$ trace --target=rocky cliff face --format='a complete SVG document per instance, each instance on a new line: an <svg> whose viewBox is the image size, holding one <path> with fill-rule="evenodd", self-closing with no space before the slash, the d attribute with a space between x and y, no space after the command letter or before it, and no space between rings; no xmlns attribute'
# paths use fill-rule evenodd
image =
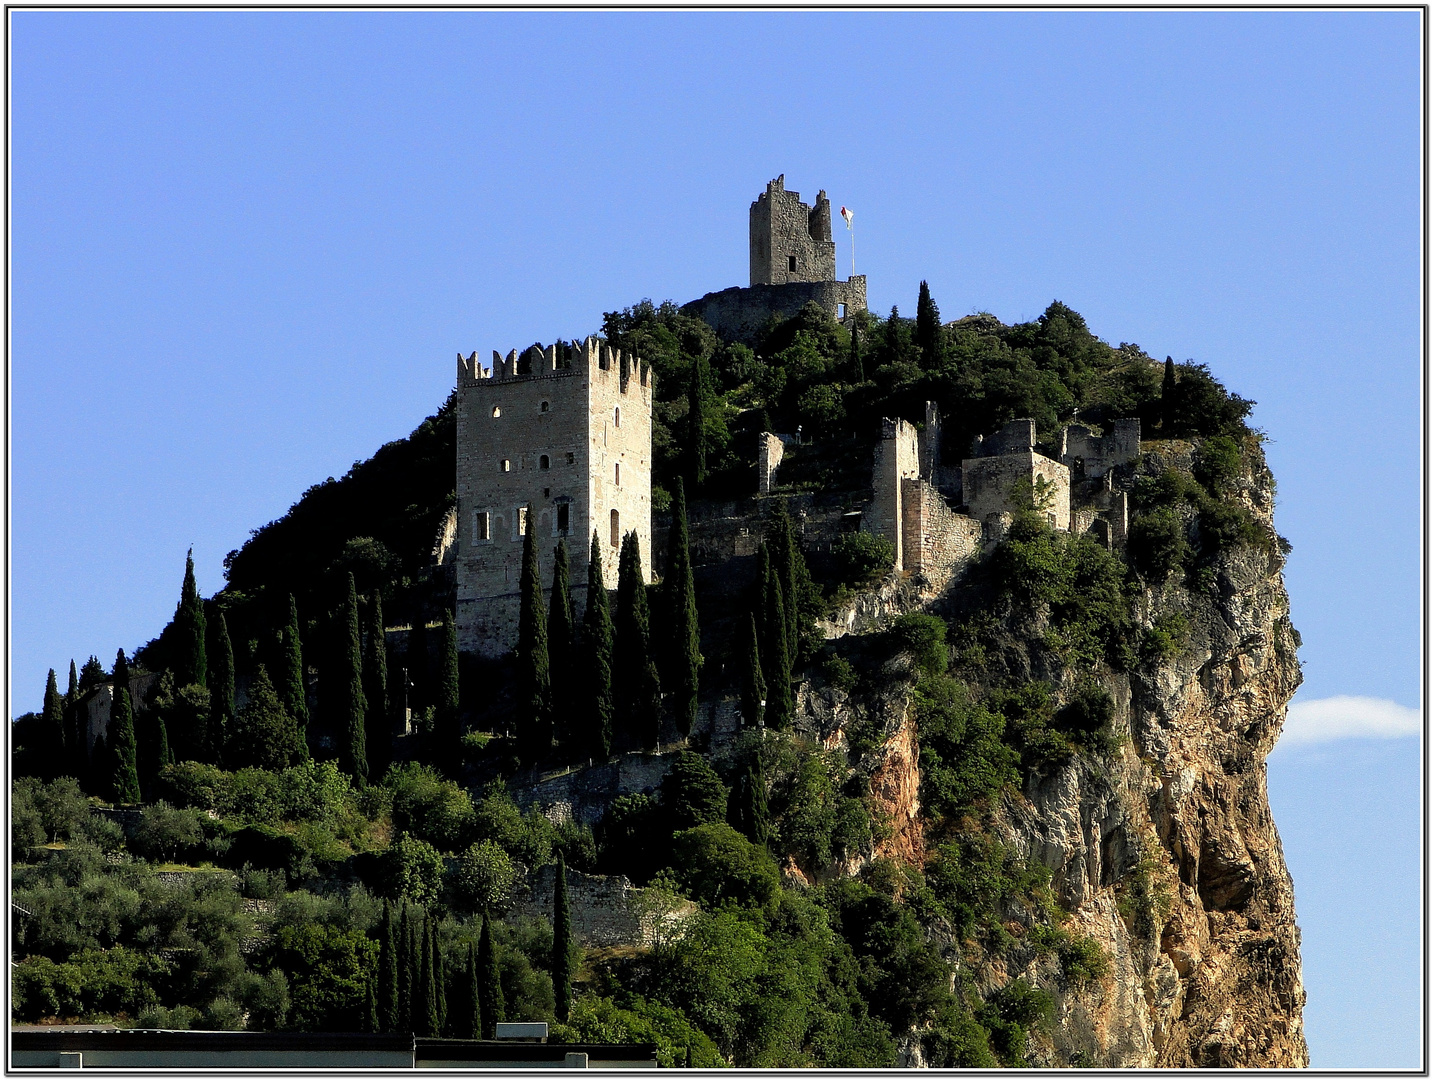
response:
<svg viewBox="0 0 1432 1080"><path fill-rule="evenodd" d="M968 962L983 994L1018 976L1054 992L1055 1021L1032 1036L1031 1064L1133 1067L1305 1067L1309 1061L1300 1017L1304 1000L1292 885L1267 800L1265 759L1279 735L1288 702L1301 677L1277 548L1233 547L1190 585L1171 583L1146 590L1136 604L1136 622L1182 627L1168 656L1103 680L1115 704L1114 732L1127 735L1111 756L1077 755L1048 775L1034 775L995 810L995 828L1005 842L1052 871L1051 886L1070 918L1064 929L1098 941L1110 961L1107 974L1074 986L1061 979L1056 966L1032 949ZM918 750L907 696L885 701L882 744L868 757L871 793L895 826L883 852L919 863L925 846L919 834ZM1258 457L1235 494L1257 522L1272 526L1272 479ZM803 698L803 718L829 735L840 723L841 705L810 693ZM1172 446L1166 466L1189 468L1188 449ZM1007 926L1017 938L1022 932L1020 912L1010 912ZM1059 673L1036 670L1032 674L1059 682ZM921 1063L914 1042L905 1060Z"/></svg>

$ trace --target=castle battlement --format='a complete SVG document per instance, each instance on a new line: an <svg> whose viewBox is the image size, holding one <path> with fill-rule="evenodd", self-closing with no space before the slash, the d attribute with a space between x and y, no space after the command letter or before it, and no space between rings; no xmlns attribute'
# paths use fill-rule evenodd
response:
<svg viewBox="0 0 1432 1080"><path fill-rule="evenodd" d="M457 355L458 387L488 385L495 383L548 378L564 378L590 372L619 372L621 380L620 392L625 393L633 374L637 375L637 384L644 388L651 388L654 376L635 354L611 347L602 339L590 335L583 342L530 347L520 355L514 348L505 357L494 349L490 368L480 365L476 349L470 356Z"/></svg>

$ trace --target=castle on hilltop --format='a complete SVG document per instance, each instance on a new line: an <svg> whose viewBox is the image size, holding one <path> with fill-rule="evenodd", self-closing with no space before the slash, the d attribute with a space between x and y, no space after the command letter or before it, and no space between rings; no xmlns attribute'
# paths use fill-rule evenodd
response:
<svg viewBox="0 0 1432 1080"><path fill-rule="evenodd" d="M525 534L536 529L544 589L551 589L554 546L566 538L575 605L584 610L591 540L595 530L602 550L605 581L614 588L620 542L625 533L636 531L646 575L651 580L651 460L654 375L636 359L591 336L583 342L494 355L491 368L482 367L476 354L458 357L456 567L459 649L496 658L516 644L520 606L519 586Z"/></svg>
<svg viewBox="0 0 1432 1080"><path fill-rule="evenodd" d="M866 280L863 275L837 281L835 247L832 237L831 204L824 190L819 191L813 207L802 202L798 192L785 190L783 173L751 204L749 233L750 287L733 287L706 295L681 307L683 312L702 319L724 339L752 344L771 315L788 318L813 301L839 321L866 309Z"/></svg>

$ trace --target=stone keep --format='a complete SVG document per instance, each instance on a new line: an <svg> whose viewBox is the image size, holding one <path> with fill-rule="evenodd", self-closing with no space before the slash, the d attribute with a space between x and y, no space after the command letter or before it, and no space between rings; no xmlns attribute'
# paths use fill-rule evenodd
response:
<svg viewBox="0 0 1432 1080"><path fill-rule="evenodd" d="M458 358L456 579L459 649L489 657L501 656L516 647L518 631L522 556L526 528L536 528L544 591L551 589L554 551L560 539L567 543L574 603L579 619L584 608L591 537L595 529L602 547L605 583L615 589L621 536L635 529L648 582L652 577L651 524L651 445L654 378L636 359L592 337L572 347L530 348L521 358L512 350L505 358L494 352L491 370L481 368L476 354Z"/></svg>
<svg viewBox="0 0 1432 1080"><path fill-rule="evenodd" d="M802 203L798 192L785 191L783 174L768 183L767 189L750 206L750 282L751 286L803 282L832 281L836 276L836 248L833 241L830 202L824 190L819 192L814 207Z"/></svg>

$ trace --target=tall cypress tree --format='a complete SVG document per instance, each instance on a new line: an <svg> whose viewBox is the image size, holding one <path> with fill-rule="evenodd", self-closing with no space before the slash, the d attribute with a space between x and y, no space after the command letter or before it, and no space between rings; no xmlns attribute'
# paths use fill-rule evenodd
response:
<svg viewBox="0 0 1432 1080"><path fill-rule="evenodd" d="M779 730L789 726L794 712L791 690L791 666L787 632L787 623L781 583L772 560L768 557L761 560L765 568L761 662L767 683L767 703L764 720L768 726Z"/></svg>
<svg viewBox="0 0 1432 1080"><path fill-rule="evenodd" d="M743 725L750 728L758 727L763 722L767 693L767 686L763 675L760 658L759 637L757 632L755 616L751 615L747 621L746 642L742 652L744 663L741 675L741 704Z"/></svg>
<svg viewBox="0 0 1432 1080"><path fill-rule="evenodd" d="M699 355L692 361L688 388L687 451L688 458L686 474L695 488L705 483L707 471L706 419L707 405L705 360Z"/></svg>
<svg viewBox="0 0 1432 1080"><path fill-rule="evenodd" d="M765 780L759 750L753 764L749 766L742 782L739 805L737 828L754 844L765 847L770 837L770 823Z"/></svg>
<svg viewBox="0 0 1432 1080"><path fill-rule="evenodd" d="M39 759L41 773L47 779L52 779L64 771L64 704L58 690L55 669L49 669L42 710L42 734Z"/></svg>
<svg viewBox="0 0 1432 1080"><path fill-rule="evenodd" d="M294 596L290 593L288 621L281 634L282 663L279 668L279 684L277 688L280 700L289 715L295 719L304 738L305 750L309 719L304 662L302 652L299 620Z"/></svg>
<svg viewBox="0 0 1432 1080"><path fill-rule="evenodd" d="M622 718L628 740L643 747L655 747L659 734L660 682L652 656L649 605L637 534L631 530L623 539L620 556L613 667L618 716Z"/></svg>
<svg viewBox="0 0 1432 1080"><path fill-rule="evenodd" d="M371 976L366 980L365 1009L362 1030L369 1033L376 1033L381 1030L375 988L376 977Z"/></svg>
<svg viewBox="0 0 1432 1080"><path fill-rule="evenodd" d="M552 974L556 1019L565 1024L569 1016L572 974L572 941L571 918L566 879L565 862L563 855L559 852L555 879L552 958Z"/></svg>
<svg viewBox="0 0 1432 1080"><path fill-rule="evenodd" d="M367 707L366 715L365 747L371 776L381 779L389 763L392 739L387 684L386 647L381 595L375 588L369 607L363 659L363 690Z"/></svg>
<svg viewBox="0 0 1432 1080"><path fill-rule="evenodd" d="M207 662L209 688L211 695L211 709L206 733L207 741L206 751L212 764L222 763L222 748L226 745L235 720L235 668L232 647L224 614L217 610L208 623Z"/></svg>
<svg viewBox="0 0 1432 1080"><path fill-rule="evenodd" d="M467 990L466 1001L467 1009L465 1014L466 1028L459 1031L459 1037L478 1039L483 1038L484 1028L481 1010L481 1000L479 979L478 952L476 944L469 942L467 965Z"/></svg>
<svg viewBox="0 0 1432 1080"><path fill-rule="evenodd" d="M424 1009L422 1018L423 1034L434 1036L440 1034L440 1012L434 919L429 916L424 919L423 936L423 951L422 970Z"/></svg>
<svg viewBox="0 0 1432 1080"><path fill-rule="evenodd" d="M398 1030L399 1006L399 986L398 963L393 912L391 903L385 899L381 926L377 987L378 1031L393 1032Z"/></svg>
<svg viewBox="0 0 1432 1080"><path fill-rule="evenodd" d="M453 610L444 607L442 618L442 638L435 720L435 734L441 760L450 763L450 771L457 771L461 762L461 737L458 639Z"/></svg>
<svg viewBox="0 0 1432 1080"><path fill-rule="evenodd" d="M852 383L858 384L865 382L865 377L860 342L860 327L852 325L850 333L850 349L849 360Z"/></svg>
<svg viewBox="0 0 1432 1080"><path fill-rule="evenodd" d="M85 779L88 760L88 748L85 737L86 725L81 722L78 705L79 699L79 690L76 664L73 658L70 662L68 687L63 703L64 738L68 773L81 781Z"/></svg>
<svg viewBox="0 0 1432 1080"><path fill-rule="evenodd" d="M482 1037L486 1039L495 1038L495 1025L505 1019L505 1003L492 939L489 914L484 911L478 951L478 986L483 1032Z"/></svg>
<svg viewBox="0 0 1432 1080"><path fill-rule="evenodd" d="M573 661L576 654L574 616L571 595L569 562L565 540L559 540L554 552L554 568L547 623L549 662L551 681L554 738L563 757L585 756L585 748L574 748L575 718L577 714L578 691L580 680Z"/></svg>
<svg viewBox="0 0 1432 1080"><path fill-rule="evenodd" d="M614 708L613 685L613 629L602 563L602 550L598 534L595 529L592 536L581 646L583 666L583 707L581 712L584 731L578 756L586 755L597 761L604 761L610 756Z"/></svg>
<svg viewBox="0 0 1432 1080"><path fill-rule="evenodd" d="M110 792L115 803L134 803L140 801L141 795L137 766L137 746L129 688L129 671L123 649L118 652L114 672L114 693L107 741L110 761Z"/></svg>
<svg viewBox="0 0 1432 1080"><path fill-rule="evenodd" d="M1160 415L1161 432L1166 438L1173 434L1176 425L1175 410L1175 402L1177 383L1174 363L1171 356L1166 356L1162 383L1159 409Z"/></svg>
<svg viewBox="0 0 1432 1080"><path fill-rule="evenodd" d="M787 650L793 669L797 662L804 628L801 608L803 559L800 555L792 522L784 499L780 499L771 518L767 540L773 570L779 582L784 610Z"/></svg>
<svg viewBox="0 0 1432 1080"><path fill-rule="evenodd" d="M175 671L178 687L194 684L207 686L206 625L203 603L198 594L191 549L186 556L186 569L181 594L174 621L176 628Z"/></svg>
<svg viewBox="0 0 1432 1080"><path fill-rule="evenodd" d="M939 358L940 333L941 329L940 314L937 306L931 295L928 283L922 280L920 284L916 321L916 342L921 352L923 365L927 370L935 366Z"/></svg>
<svg viewBox="0 0 1432 1080"><path fill-rule="evenodd" d="M403 1032L412 1032L414 982L414 965L411 946L412 938L412 917L408 902L404 900L401 911L396 947L398 974L398 1018L396 1030Z"/></svg>
<svg viewBox="0 0 1432 1080"><path fill-rule="evenodd" d="M524 766L534 766L551 752L551 691L547 631L536 542L536 518L529 514L525 536L520 585L519 638L517 652L517 712L519 753Z"/></svg>
<svg viewBox="0 0 1432 1080"><path fill-rule="evenodd" d="M447 970L441 951L436 921L434 919L433 938L433 945L437 1014L436 1034L445 1034L448 1029Z"/></svg>
<svg viewBox="0 0 1432 1080"><path fill-rule="evenodd" d="M366 704L362 684L362 666L357 596L354 575L350 572L347 576L347 596L341 617L334 684L336 728L341 731L340 768L353 776L355 785L362 787L366 782L368 770L366 752Z"/></svg>
<svg viewBox="0 0 1432 1080"><path fill-rule="evenodd" d="M678 728L683 736L688 736L696 716L699 685L699 673L703 660L700 650L700 633L690 552L684 482L678 476L673 507L673 522L668 544L668 566L664 586L668 620L667 669L664 685L673 695L673 710Z"/></svg>

